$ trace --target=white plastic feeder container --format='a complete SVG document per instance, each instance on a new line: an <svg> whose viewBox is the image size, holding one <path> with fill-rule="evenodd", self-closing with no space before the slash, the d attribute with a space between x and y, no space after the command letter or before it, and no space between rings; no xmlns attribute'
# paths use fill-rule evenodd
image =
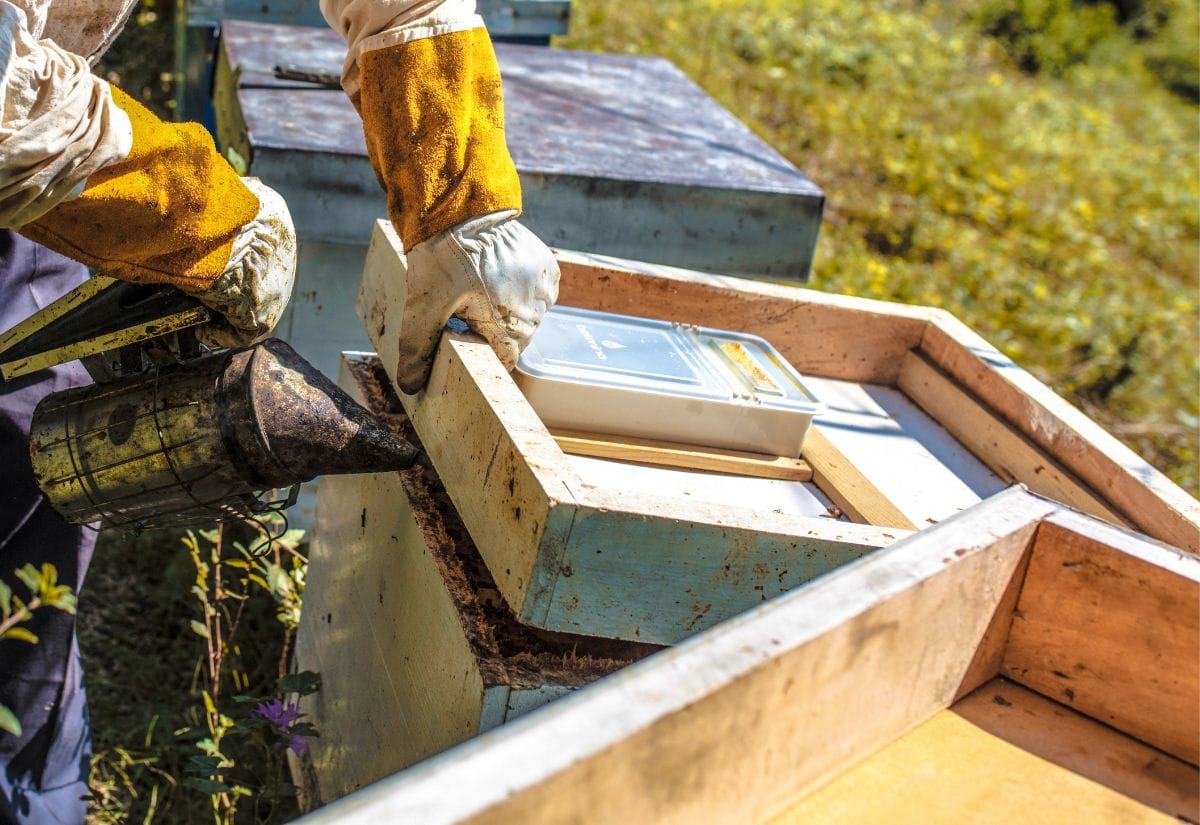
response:
<svg viewBox="0 0 1200 825"><path fill-rule="evenodd" d="M517 364L516 380L533 408L548 428L635 437L797 458L812 418L826 409L804 386L800 376L770 343L754 335L559 306L551 309Z"/></svg>

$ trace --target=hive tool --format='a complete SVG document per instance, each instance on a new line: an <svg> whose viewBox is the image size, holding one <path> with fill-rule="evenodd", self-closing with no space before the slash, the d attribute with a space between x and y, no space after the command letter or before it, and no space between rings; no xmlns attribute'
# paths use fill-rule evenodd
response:
<svg viewBox="0 0 1200 825"><path fill-rule="evenodd" d="M419 450L386 426L279 339L268 339L245 349L208 351L198 343L193 329L215 317L203 303L171 286L134 284L99 275L0 335L0 377L11 382L60 363L80 359L96 383L48 394L34 411L29 445L34 477L48 501L67 521L139 528L207 523L224 517L255 521L266 511L293 504L299 484L325 474L401 470L413 465Z"/></svg>

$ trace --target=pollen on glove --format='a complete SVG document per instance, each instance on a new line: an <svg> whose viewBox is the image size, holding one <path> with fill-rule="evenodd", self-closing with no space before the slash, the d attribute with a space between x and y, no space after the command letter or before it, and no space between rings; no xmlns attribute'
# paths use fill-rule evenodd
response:
<svg viewBox="0 0 1200 825"><path fill-rule="evenodd" d="M407 249L474 216L521 207L520 181L505 142L501 80L490 38L482 27L415 40L362 54L358 59L361 82L359 102L370 159L387 195L389 215Z"/></svg>

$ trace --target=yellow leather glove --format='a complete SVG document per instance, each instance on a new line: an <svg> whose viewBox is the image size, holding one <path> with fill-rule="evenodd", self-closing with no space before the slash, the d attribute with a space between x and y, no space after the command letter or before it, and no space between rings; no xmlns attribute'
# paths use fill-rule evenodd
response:
<svg viewBox="0 0 1200 825"><path fill-rule="evenodd" d="M557 296L559 269L549 249L516 219L522 207L518 175L505 144L501 79L487 30L480 27L408 39L403 31L396 32L397 44L361 52L357 60L359 84L357 100L372 164L387 193L388 213L406 249L408 268L406 313L401 325L398 383L405 392L414 392L425 384L442 327L450 315L457 315L488 341L509 370Z"/></svg>
<svg viewBox="0 0 1200 825"><path fill-rule="evenodd" d="M19 230L24 235L112 277L141 283L168 283L194 295L224 316L224 321L203 330L200 338L215 346L242 346L266 335L278 320L292 291L295 270L296 240L289 213L278 195L259 183L242 180L216 151L210 136L199 124L167 124L115 87L110 89L117 106L128 115L132 130L132 148L126 157L91 174L81 194L59 204Z"/></svg>

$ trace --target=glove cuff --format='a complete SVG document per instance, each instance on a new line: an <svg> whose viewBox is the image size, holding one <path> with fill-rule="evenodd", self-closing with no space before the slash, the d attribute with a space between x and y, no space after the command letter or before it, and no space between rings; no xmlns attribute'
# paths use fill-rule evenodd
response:
<svg viewBox="0 0 1200 825"><path fill-rule="evenodd" d="M173 284L191 293L207 288L225 271L238 230L256 217L258 200L217 152L211 137L200 124L168 124L115 87L111 87L114 103L128 115L133 131L132 147L127 157L92 174L81 196L61 203L19 231L29 238L117 279L139 282Z"/></svg>
<svg viewBox="0 0 1200 825"><path fill-rule="evenodd" d="M521 209L520 183L504 139L503 110L500 74L491 42L485 28L471 28L364 52L359 56L360 106L369 154L374 168L387 193L388 212L406 250L472 217L493 212Z"/></svg>

